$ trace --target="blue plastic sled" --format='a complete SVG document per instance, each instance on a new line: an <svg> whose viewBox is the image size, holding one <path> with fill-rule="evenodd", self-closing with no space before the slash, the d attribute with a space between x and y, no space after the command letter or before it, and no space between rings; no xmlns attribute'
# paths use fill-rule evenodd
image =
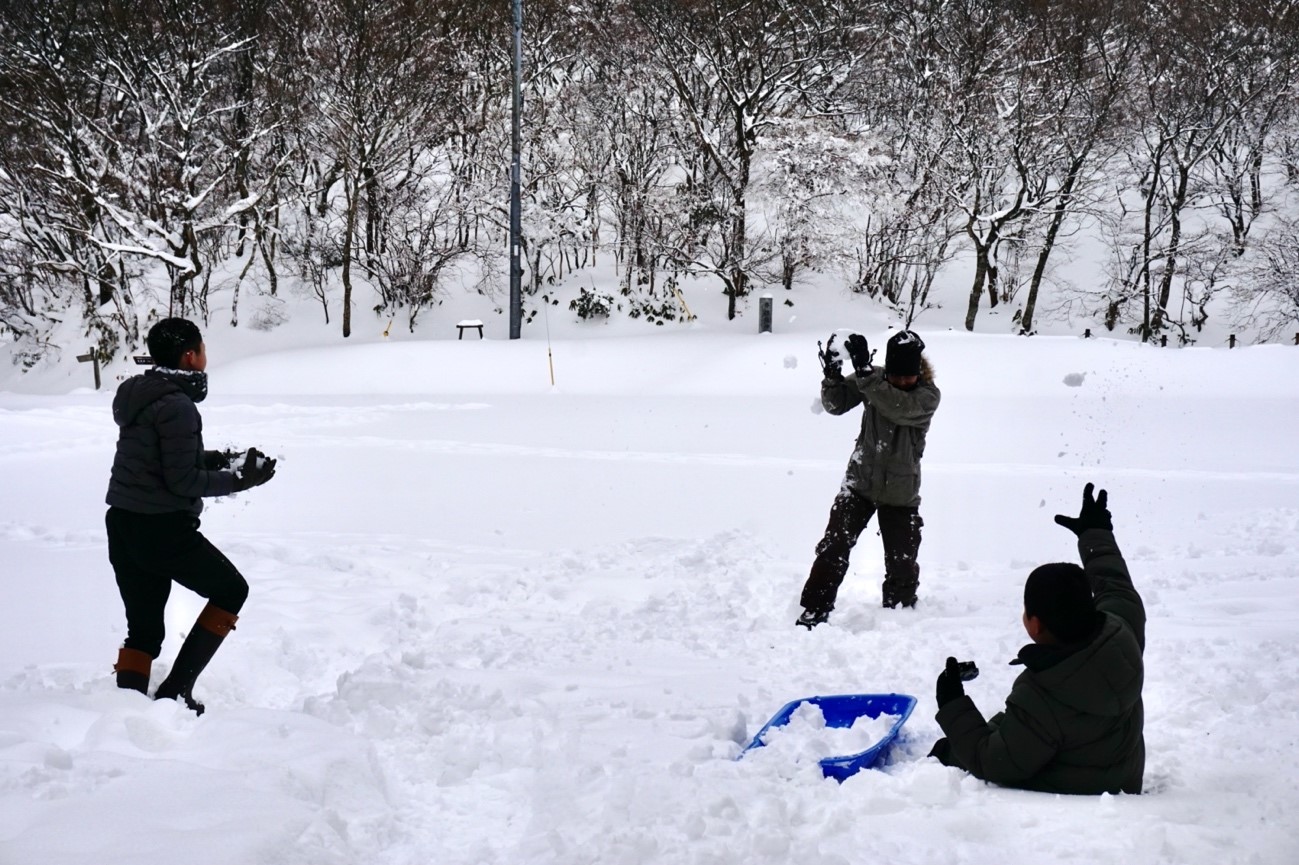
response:
<svg viewBox="0 0 1299 865"><path fill-rule="evenodd" d="M752 741L736 759L742 758L748 751L765 746L762 737L770 728L787 725L797 708L806 702L819 706L828 727L844 728L851 727L858 718L864 716L874 718L883 714L899 716L888 732L868 749L855 754L826 757L819 761L824 776L834 778L840 782L864 768L872 768L891 745L916 705L914 696L898 694L846 694L842 695L816 696L793 701L783 707L761 728Z"/></svg>

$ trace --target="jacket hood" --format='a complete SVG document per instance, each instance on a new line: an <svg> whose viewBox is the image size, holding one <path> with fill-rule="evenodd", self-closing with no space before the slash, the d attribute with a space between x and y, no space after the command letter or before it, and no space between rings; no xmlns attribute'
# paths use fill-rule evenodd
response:
<svg viewBox="0 0 1299 865"><path fill-rule="evenodd" d="M175 393L183 393L196 402L201 401L206 394L206 373L151 369L141 375L130 377L119 386L113 402L113 417L118 426L124 427L134 423L142 411L165 396Z"/></svg>
<svg viewBox="0 0 1299 865"><path fill-rule="evenodd" d="M922 355L920 361L920 366L919 383L924 384L936 384L936 379L934 369L928 358Z"/></svg>
<svg viewBox="0 0 1299 865"><path fill-rule="evenodd" d="M1103 620L1095 637L1083 647L1066 655L1057 662L1043 669L1040 658L1031 657L1040 646L1030 645L1021 650L1020 660L1034 672L1036 683L1052 697L1070 708L1093 715L1113 716L1125 713L1140 700L1143 682L1143 666L1141 649L1134 635L1119 617L1108 613L1101 613Z"/></svg>

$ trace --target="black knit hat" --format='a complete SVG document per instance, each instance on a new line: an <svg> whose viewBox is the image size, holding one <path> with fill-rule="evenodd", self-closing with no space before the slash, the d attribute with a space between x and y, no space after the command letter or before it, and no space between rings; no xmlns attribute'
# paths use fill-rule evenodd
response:
<svg viewBox="0 0 1299 865"><path fill-rule="evenodd" d="M197 326L190 321L182 318L167 318L159 321L151 328L146 338L146 343L155 364L161 368L174 369L179 368L180 358L188 351L198 349L202 343L202 336Z"/></svg>
<svg viewBox="0 0 1299 865"><path fill-rule="evenodd" d="M1066 643L1081 641L1090 634L1095 624L1096 610L1088 579L1082 568L1073 563L1051 563L1038 566L1026 580L1024 592L1024 609L1029 616L1038 618L1055 637Z"/></svg>
<svg viewBox="0 0 1299 865"><path fill-rule="evenodd" d="M913 331L902 329L888 340L886 352L885 367L885 374L899 376L919 376L921 369L921 354L925 347L923 340Z"/></svg>

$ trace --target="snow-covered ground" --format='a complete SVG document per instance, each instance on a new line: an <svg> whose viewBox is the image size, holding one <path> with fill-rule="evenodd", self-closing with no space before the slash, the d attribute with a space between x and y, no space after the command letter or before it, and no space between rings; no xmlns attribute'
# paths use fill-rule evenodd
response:
<svg viewBox="0 0 1299 865"><path fill-rule="evenodd" d="M872 527L862 539L832 623L810 632L794 627L799 591L859 422L818 412L817 327L785 320L774 336L677 325L604 339L555 338L552 388L544 339L411 339L253 353L210 335L211 397L202 405L208 447L257 445L281 461L270 485L208 505L203 529L243 571L253 588L239 625L196 689L210 709L204 717L115 688L110 670L125 627L105 549L102 500L116 436L109 409L115 368L104 389L0 385L0 546L5 624L0 630L0 864L9 865L182 862L193 864L596 863L1144 863L1278 865L1299 858L1299 347L1159 350L1128 342L924 331L944 398L930 436L924 484L921 606L915 611L880 610L881 547ZM1073 537L1050 519L1076 510L1086 480L1108 489L1117 533L1149 611L1146 690L1147 796L1064 798L991 787L924 757L935 738L933 683L948 654L976 660L983 674L966 688L988 715L1000 709L1016 670L1023 579L1036 563L1074 558ZM864 692L907 692L920 700L886 766L839 783L768 760L733 759L772 713L797 696ZM172 595L159 681L202 602L179 587Z"/></svg>

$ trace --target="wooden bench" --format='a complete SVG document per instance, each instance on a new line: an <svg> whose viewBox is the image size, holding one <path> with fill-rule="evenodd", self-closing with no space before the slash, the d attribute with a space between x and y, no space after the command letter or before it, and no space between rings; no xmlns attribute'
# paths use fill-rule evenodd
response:
<svg viewBox="0 0 1299 865"><path fill-rule="evenodd" d="M483 337L483 322L479 320L464 320L459 322L456 326L458 330L458 339L463 339L464 332L469 329L476 329L481 340Z"/></svg>

